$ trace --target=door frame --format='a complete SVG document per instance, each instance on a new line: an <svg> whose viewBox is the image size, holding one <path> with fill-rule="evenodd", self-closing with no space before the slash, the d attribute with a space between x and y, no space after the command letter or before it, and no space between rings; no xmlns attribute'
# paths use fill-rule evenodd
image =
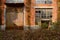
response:
<svg viewBox="0 0 60 40"><path fill-rule="evenodd" d="M6 7L4 9L4 25L3 25L0 27L4 26L4 31L6 28L6 12L7 4ZM23 20L23 26L26 26L25 25L25 8L23 6L23 17L24 15ZM23 28L24 28L25 27L23 27Z"/></svg>

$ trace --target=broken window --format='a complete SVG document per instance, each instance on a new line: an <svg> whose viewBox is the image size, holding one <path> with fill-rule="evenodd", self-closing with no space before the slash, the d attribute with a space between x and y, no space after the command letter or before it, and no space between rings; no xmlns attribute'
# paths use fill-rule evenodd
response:
<svg viewBox="0 0 60 40"><path fill-rule="evenodd" d="M38 22L42 21L40 20L43 19L51 19L52 15L52 9L48 9L38 8L35 10L35 21L38 25Z"/></svg>

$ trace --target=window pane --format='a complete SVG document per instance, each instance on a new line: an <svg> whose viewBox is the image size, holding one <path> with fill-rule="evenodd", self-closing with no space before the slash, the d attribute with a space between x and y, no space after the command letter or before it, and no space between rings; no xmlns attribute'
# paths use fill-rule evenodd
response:
<svg viewBox="0 0 60 40"><path fill-rule="evenodd" d="M36 0L36 3L39 4L51 4L52 2L52 0Z"/></svg>
<svg viewBox="0 0 60 40"><path fill-rule="evenodd" d="M51 1L46 1L46 4L51 4L53 2Z"/></svg>

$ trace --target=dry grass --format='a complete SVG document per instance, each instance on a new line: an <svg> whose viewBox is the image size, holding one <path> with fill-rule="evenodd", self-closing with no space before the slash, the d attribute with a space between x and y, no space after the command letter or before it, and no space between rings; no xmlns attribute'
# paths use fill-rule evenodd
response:
<svg viewBox="0 0 60 40"><path fill-rule="evenodd" d="M60 32L52 31L44 29L40 30L39 28L39 30L29 31L31 30L26 31L20 30L12 30L0 31L0 40L60 40Z"/></svg>

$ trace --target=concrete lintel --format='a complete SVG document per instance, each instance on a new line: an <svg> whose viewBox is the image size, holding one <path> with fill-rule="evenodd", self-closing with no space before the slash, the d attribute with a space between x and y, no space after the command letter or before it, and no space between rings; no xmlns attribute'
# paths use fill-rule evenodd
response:
<svg viewBox="0 0 60 40"><path fill-rule="evenodd" d="M34 8L53 8L53 6L34 6Z"/></svg>

